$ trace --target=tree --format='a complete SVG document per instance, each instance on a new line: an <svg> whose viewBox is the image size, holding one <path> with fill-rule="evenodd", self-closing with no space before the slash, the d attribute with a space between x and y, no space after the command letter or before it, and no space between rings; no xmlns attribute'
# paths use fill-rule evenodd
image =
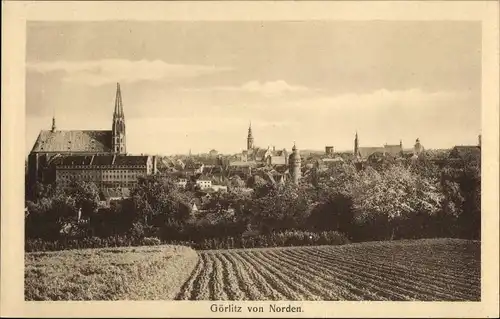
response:
<svg viewBox="0 0 500 319"><path fill-rule="evenodd" d="M400 227L417 216L427 216L436 214L441 208L443 196L437 182L415 174L401 165L394 165L380 173L369 167L360 173L348 186L353 199L355 214L355 221L362 225L371 225L379 239L392 239L403 235L399 233Z"/></svg>
<svg viewBox="0 0 500 319"><path fill-rule="evenodd" d="M99 190L95 184L91 182L76 182L71 184L69 188L65 191L66 195L74 199L77 210L81 209L82 217L89 217L96 212L99 202Z"/></svg>
<svg viewBox="0 0 500 319"><path fill-rule="evenodd" d="M245 183L246 182L242 180L240 176L236 175L231 178L231 180L230 185L234 188L242 188L246 186Z"/></svg>
<svg viewBox="0 0 500 319"><path fill-rule="evenodd" d="M149 176L139 178L137 187L133 190L131 195L134 206L137 213L137 218L142 221L145 225L150 225L155 218L155 224L170 222L185 222L191 215L190 199L187 192L185 193L179 191L176 184L170 179L162 176Z"/></svg>
<svg viewBox="0 0 500 319"><path fill-rule="evenodd" d="M279 230L304 228L310 213L310 206L311 202L309 193L306 189L290 184L286 184L281 186L274 186L270 188L268 193L264 196L253 200L254 223L258 224L262 232L271 232Z"/></svg>

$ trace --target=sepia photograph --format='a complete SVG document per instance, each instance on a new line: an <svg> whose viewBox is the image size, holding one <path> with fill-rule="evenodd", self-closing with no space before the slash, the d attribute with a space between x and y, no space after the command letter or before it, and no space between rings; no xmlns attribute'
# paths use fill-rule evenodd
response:
<svg viewBox="0 0 500 319"><path fill-rule="evenodd" d="M26 239L25 297L29 300L114 300L127 299L232 300L480 300L481 152L481 27L477 22L337 22L333 21L213 22L29 22L27 26L26 77Z"/></svg>
<svg viewBox="0 0 500 319"><path fill-rule="evenodd" d="M206 302L206 316L253 314L306 316L308 302L376 301L395 302L454 302L479 303L485 300L484 272L485 204L484 167L485 145L499 139L486 131L484 121L484 25L480 20L310 19L303 18L249 19L234 17L230 19L81 19L29 19L25 21L24 84L23 128L16 142L24 156L24 213L19 236L23 236L23 301L168 301L190 308L186 301ZM495 208L488 212L498 217L498 193Z"/></svg>

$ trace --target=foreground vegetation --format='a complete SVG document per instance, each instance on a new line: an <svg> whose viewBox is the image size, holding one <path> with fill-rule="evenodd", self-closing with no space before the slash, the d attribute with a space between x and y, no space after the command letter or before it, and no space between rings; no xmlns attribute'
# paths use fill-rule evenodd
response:
<svg viewBox="0 0 500 319"><path fill-rule="evenodd" d="M159 239L155 237L133 238L123 236L119 236L106 238L94 237L77 239L65 238L53 241L47 241L39 239L27 239L25 243L25 252L42 251L55 251L67 249L76 249L110 247L151 246L165 244L170 244L187 246L197 250L216 249L248 248L271 247L301 246L322 245L342 245L350 242L344 234L333 231L325 231L317 233L304 231L293 230L266 234L256 234L238 237L210 238L196 242L192 241L171 241L163 242Z"/></svg>
<svg viewBox="0 0 500 319"><path fill-rule="evenodd" d="M362 300L475 301L480 300L480 241L449 239L426 239L359 243L346 245L218 250L205 250L197 253L189 248L177 246L166 246L108 249L72 250L58 252L26 254L25 287L25 300L248 300Z"/></svg>
<svg viewBox="0 0 500 319"><path fill-rule="evenodd" d="M71 250L60 252L25 253L25 300L140 300L173 299L197 263L198 257L195 251L187 247L179 246L158 246L152 247L101 249Z"/></svg>
<svg viewBox="0 0 500 319"><path fill-rule="evenodd" d="M476 241L442 239L430 240L379 242L371 242L340 246L328 246L205 251L200 253L200 258L195 270L176 299L185 300L349 300L436 301L480 301L480 243Z"/></svg>

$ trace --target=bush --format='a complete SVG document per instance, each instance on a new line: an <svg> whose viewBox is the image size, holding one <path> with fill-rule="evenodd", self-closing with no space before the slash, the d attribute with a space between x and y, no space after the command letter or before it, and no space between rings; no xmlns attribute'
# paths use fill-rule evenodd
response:
<svg viewBox="0 0 500 319"><path fill-rule="evenodd" d="M143 244L148 246L161 245L162 243L160 239L155 237L144 237L142 243L143 241Z"/></svg>
<svg viewBox="0 0 500 319"><path fill-rule="evenodd" d="M340 245L350 243L344 234L334 231L326 231L318 233L294 230L267 234L258 234L245 237L235 237L213 238L196 241L163 241L156 237L147 237L139 239L122 236L116 236L104 238L94 237L79 239L63 239L52 241L47 241L40 239L26 239L25 246L25 252L44 251L53 251L73 249L96 248L116 247L139 246L152 246L165 244L186 246L201 250L214 249L250 248L273 247L296 246L331 245Z"/></svg>
<svg viewBox="0 0 500 319"><path fill-rule="evenodd" d="M232 237L207 239L195 244L193 247L200 250L213 249L251 248L276 247L299 246L332 245L341 245L350 243L345 235L335 231L327 231L316 233L306 231L292 230L294 231L274 232L276 233L252 235L245 237Z"/></svg>

